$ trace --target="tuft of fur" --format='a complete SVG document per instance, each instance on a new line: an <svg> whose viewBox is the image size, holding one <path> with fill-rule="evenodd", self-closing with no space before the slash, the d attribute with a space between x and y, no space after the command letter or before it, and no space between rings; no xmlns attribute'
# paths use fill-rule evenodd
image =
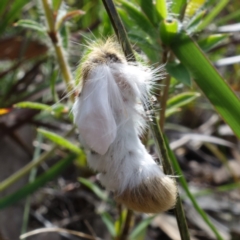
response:
<svg viewBox="0 0 240 240"><path fill-rule="evenodd" d="M130 209L140 212L149 213L157 213L162 212L174 207L176 200L176 190L175 181L167 176L160 177L153 177L144 179L138 186L132 189L128 189L124 190L121 194L115 196L116 201L123 204Z"/></svg>
<svg viewBox="0 0 240 240"><path fill-rule="evenodd" d="M151 213L161 212L173 207L175 203L177 190L175 180L165 175L141 142L139 136L146 126L145 115L141 102L147 103L147 97L154 82L157 77L156 71L144 66L131 64L127 63L119 49L119 46L111 39L102 44L96 44L90 48L91 52L87 56L82 64L82 91L75 103L73 108L74 120L79 129L81 142L88 150L88 162L91 168L99 172L99 179L103 186L114 192L117 201L124 204L131 209L142 212Z"/></svg>

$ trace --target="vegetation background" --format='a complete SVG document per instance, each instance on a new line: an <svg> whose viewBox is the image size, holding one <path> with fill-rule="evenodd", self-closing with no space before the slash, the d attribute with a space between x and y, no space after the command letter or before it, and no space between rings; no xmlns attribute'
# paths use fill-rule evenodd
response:
<svg viewBox="0 0 240 240"><path fill-rule="evenodd" d="M22 239L137 239L240 239L240 181L240 103L239 99L240 85L240 34L240 4L238 0L174 0L170 1L160 0L117 0L113 2L126 29L127 38L116 23L117 19L110 0L53 1L1 0L0 7L0 159L0 240L19 239L20 235L38 229L37 235L31 236L23 235ZM127 39L131 42L135 55L154 67L165 64L166 78L158 81L161 86L155 93L155 112L154 121L160 125L151 126L143 139L150 152L157 157L157 146L166 146L167 154L163 156L163 166L170 158L174 173L178 176L180 198L182 202L189 230L180 226L180 235L178 228L184 221L184 215L175 217L176 210L152 216L139 213L133 213L122 206L117 206L111 193L105 191L99 184L94 173L87 167L85 154L78 141L78 133L73 124L71 108L78 91L76 87L80 80L79 62L84 53L89 42L115 35L114 28L126 54L130 53L126 46ZM164 142L160 133L164 133Z"/></svg>

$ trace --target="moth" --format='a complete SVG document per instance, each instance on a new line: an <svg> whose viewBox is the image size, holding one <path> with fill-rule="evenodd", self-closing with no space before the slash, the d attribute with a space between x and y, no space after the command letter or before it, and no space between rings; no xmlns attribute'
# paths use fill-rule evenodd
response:
<svg viewBox="0 0 240 240"><path fill-rule="evenodd" d="M89 166L99 173L99 179L102 185L107 189L114 192L116 201L135 211L150 213L156 213L168 210L175 205L177 188L174 179L169 176L165 175L141 142L139 137L143 132L146 126L146 116L141 102L147 103L147 99L153 84L157 76L157 71L145 66L138 64L128 63L125 59L118 44L112 39L108 39L104 42L98 42L90 46L88 53L81 64L81 79L82 87L81 92L75 102L73 107L74 121L79 130L80 136L80 140L84 147L89 150L87 156Z"/></svg>

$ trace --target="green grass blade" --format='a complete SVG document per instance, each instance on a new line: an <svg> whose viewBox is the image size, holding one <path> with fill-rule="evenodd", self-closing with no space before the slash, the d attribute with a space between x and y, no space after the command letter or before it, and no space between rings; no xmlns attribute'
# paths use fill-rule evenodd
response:
<svg viewBox="0 0 240 240"><path fill-rule="evenodd" d="M187 3L187 0L173 0L171 6L171 12L177 14L181 14L182 11L184 7Z"/></svg>
<svg viewBox="0 0 240 240"><path fill-rule="evenodd" d="M156 215L152 216L151 216L147 218L142 221L134 228L129 237L130 240L137 240L144 239L144 238L146 234L146 230L148 226L152 221L155 216Z"/></svg>
<svg viewBox="0 0 240 240"><path fill-rule="evenodd" d="M87 187L94 193L96 193L94 194L102 200L105 201L109 200L108 199L106 193L101 189L94 183L84 178L78 178L79 183L80 182Z"/></svg>
<svg viewBox="0 0 240 240"><path fill-rule="evenodd" d="M73 153L67 157L63 159L56 164L52 167L46 172L40 176L33 182L26 185L22 188L14 193L9 195L5 197L0 200L0 209L3 209L15 203L24 198L30 194L34 192L40 187L51 180L58 175L67 168L76 157Z"/></svg>
<svg viewBox="0 0 240 240"><path fill-rule="evenodd" d="M198 44L201 49L205 52L207 52L218 45L219 44L228 37L229 37L229 34L212 34L205 38L198 41Z"/></svg>
<svg viewBox="0 0 240 240"><path fill-rule="evenodd" d="M200 96L200 94L196 92L186 92L177 95L171 98L167 101L167 108L165 114L166 117L168 117L175 113L180 111L179 108L188 104L192 102L198 97Z"/></svg>
<svg viewBox="0 0 240 240"><path fill-rule="evenodd" d="M237 9L239 10L234 10L236 11L232 12L225 16L221 16L221 18L215 21L217 22L214 22L218 25L226 24L228 21L233 20L237 21L238 17L239 19L240 13L240 9Z"/></svg>
<svg viewBox="0 0 240 240"><path fill-rule="evenodd" d="M19 20L16 24L16 26L18 26L26 28L32 29L37 31L46 33L46 28L42 25L35 21L27 19L23 19L25 20Z"/></svg>
<svg viewBox="0 0 240 240"><path fill-rule="evenodd" d="M144 14L134 5L130 2L129 1L121 0L122 5L124 9L125 9L128 14L130 18L132 18L136 25L140 28L152 38L154 38L155 39L157 34L154 29L154 27Z"/></svg>
<svg viewBox="0 0 240 240"><path fill-rule="evenodd" d="M161 19L166 19L168 14L167 8L167 4L166 0L156 0L156 6L157 12L158 12Z"/></svg>
<svg viewBox="0 0 240 240"><path fill-rule="evenodd" d="M70 150L71 151L76 153L77 154L82 155L83 153L81 149L69 141L67 140L63 137L52 132L46 130L40 129L36 130L42 134L42 135L50 140L55 143L65 148Z"/></svg>
<svg viewBox="0 0 240 240"><path fill-rule="evenodd" d="M140 5L142 10L148 18L153 25L156 25L160 19L159 19L157 14L155 5L154 5L152 0L141 0L140 3Z"/></svg>
<svg viewBox="0 0 240 240"><path fill-rule="evenodd" d="M170 44L170 47L174 53L178 58L189 70L192 74L195 81L201 89L202 91L210 101L218 112L226 122L232 129L235 134L240 138L240 101L228 85L213 66L198 46L194 42L191 38L184 33L177 35L174 41Z"/></svg>
<svg viewBox="0 0 240 240"><path fill-rule="evenodd" d="M0 16L5 13L3 12L6 11L8 3L9 3L9 0L1 0L0 9Z"/></svg>
<svg viewBox="0 0 240 240"><path fill-rule="evenodd" d="M219 1L218 1L216 5L203 20L201 24L198 27L197 31L200 31L206 28L212 21L226 6L229 2L229 0L221 0Z"/></svg>
<svg viewBox="0 0 240 240"><path fill-rule="evenodd" d="M30 102L26 101L24 102L20 102L14 105L14 107L21 108L26 108L40 110L51 111L51 107L48 105L40 103L34 102Z"/></svg>
<svg viewBox="0 0 240 240"><path fill-rule="evenodd" d="M217 239L219 240L223 240L222 236L220 234L212 223L209 219L207 215L201 208L198 204L196 200L189 190L188 185L184 177L183 173L173 152L170 148L165 136L166 147L167 147L168 154L170 158L175 171L177 172L175 173L179 176L178 178L188 197L191 201L193 205L196 210L206 223L211 229L214 233Z"/></svg>
<svg viewBox="0 0 240 240"><path fill-rule="evenodd" d="M100 214L101 217L109 232L112 237L115 237L116 235L115 227L114 226L114 222L112 218L107 212L104 212Z"/></svg>
<svg viewBox="0 0 240 240"><path fill-rule="evenodd" d="M0 34L1 34L10 22L14 20L14 19L20 11L21 11L25 4L26 4L30 1L26 0L16 0L12 2L11 7L8 13L5 17L0 25Z"/></svg>

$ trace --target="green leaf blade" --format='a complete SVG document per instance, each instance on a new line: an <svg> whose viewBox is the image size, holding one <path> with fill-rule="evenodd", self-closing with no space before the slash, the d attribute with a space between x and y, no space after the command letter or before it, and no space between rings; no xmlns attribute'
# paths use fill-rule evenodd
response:
<svg viewBox="0 0 240 240"><path fill-rule="evenodd" d="M152 221L155 216L156 215L152 216L151 216L147 218L142 221L134 228L129 237L130 240L135 240L144 239L145 233L146 235L146 230L148 226Z"/></svg>
<svg viewBox="0 0 240 240"><path fill-rule="evenodd" d="M26 101L24 102L20 102L14 105L14 107L21 108L26 108L40 110L51 111L51 107L45 104L34 102L30 102Z"/></svg>
<svg viewBox="0 0 240 240"><path fill-rule="evenodd" d="M201 95L197 92L186 92L179 94L171 98L167 101L167 107L172 108L178 108L183 106L191 102L196 99L196 98L200 96Z"/></svg>
<svg viewBox="0 0 240 240"><path fill-rule="evenodd" d="M96 196L98 196L101 200L105 201L109 200L107 198L107 196L104 191L100 189L97 185L90 181L84 178L78 178L79 183L80 182L87 187L93 192L94 192Z"/></svg>
<svg viewBox="0 0 240 240"><path fill-rule="evenodd" d="M62 137L52 132L42 129L38 129L37 131L42 134L42 135L50 140L55 143L77 154L81 155L83 154L82 150L78 147L74 145L74 144Z"/></svg>
<svg viewBox="0 0 240 240"><path fill-rule="evenodd" d="M191 87L191 79L190 74L185 66L181 63L169 63L166 65L166 69L169 74L180 82L190 87Z"/></svg>
<svg viewBox="0 0 240 240"><path fill-rule="evenodd" d="M156 25L157 23L160 19L159 19L157 14L155 5L154 5L152 0L141 0L140 3L141 8L142 10L148 18L153 25Z"/></svg>
<svg viewBox="0 0 240 240"><path fill-rule="evenodd" d="M199 47L204 51L206 52L210 50L216 46L221 42L226 39L229 35L227 34L213 34L205 38L200 40L198 43Z"/></svg>
<svg viewBox="0 0 240 240"><path fill-rule="evenodd" d="M121 0L122 5L123 7L131 18L135 21L136 25L140 28L152 38L156 38L157 35L154 29L154 27L151 23L141 11L131 3L127 1L123 0Z"/></svg>
<svg viewBox="0 0 240 240"><path fill-rule="evenodd" d="M191 38L184 33L177 35L175 40L170 45L170 47L174 53L178 58L188 69L192 74L195 81L203 92L213 105L218 112L239 138L240 138L240 101L228 85L213 66L198 46L194 42Z"/></svg>
<svg viewBox="0 0 240 240"><path fill-rule="evenodd" d="M116 235L115 227L114 226L114 222L110 215L106 212L104 212L100 214L102 219L106 226L108 230L112 237L115 237Z"/></svg>
<svg viewBox="0 0 240 240"><path fill-rule="evenodd" d="M31 29L44 33L46 33L46 28L42 25L32 20L27 19L25 20L20 20L14 25L18 26Z"/></svg>

